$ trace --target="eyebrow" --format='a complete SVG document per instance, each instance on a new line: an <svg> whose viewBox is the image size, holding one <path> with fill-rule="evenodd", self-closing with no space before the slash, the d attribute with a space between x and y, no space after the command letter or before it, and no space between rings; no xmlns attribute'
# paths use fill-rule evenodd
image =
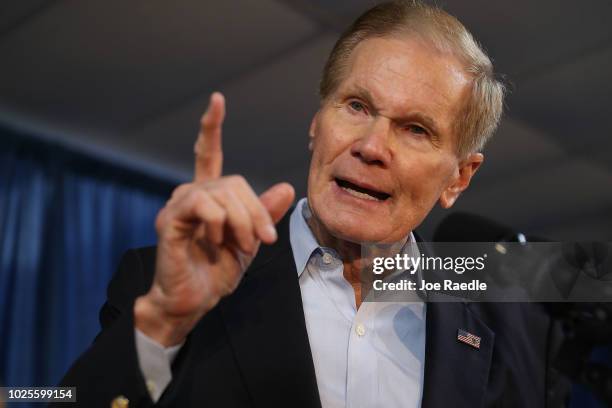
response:
<svg viewBox="0 0 612 408"><path fill-rule="evenodd" d="M374 105L374 99L370 92L365 88L359 85L354 85L353 88L355 89L350 89L349 88L348 93L353 93L358 97L365 100L370 105L371 105L374 110L378 110L377 109Z"/></svg>
<svg viewBox="0 0 612 408"><path fill-rule="evenodd" d="M397 118L391 118L394 122L399 123L407 122L416 120L420 122L434 134L439 136L439 129L435 120L430 116L420 111L416 111ZM364 100L376 111L379 111L374 104L374 99L369 90L359 85L354 85L348 90L347 94L353 94L357 97Z"/></svg>
<svg viewBox="0 0 612 408"><path fill-rule="evenodd" d="M407 117L402 121L409 121L413 118L424 124L424 126L428 128L435 135L439 135L439 130L437 126L435 121L429 115L416 111L418 112L413 112L407 115Z"/></svg>

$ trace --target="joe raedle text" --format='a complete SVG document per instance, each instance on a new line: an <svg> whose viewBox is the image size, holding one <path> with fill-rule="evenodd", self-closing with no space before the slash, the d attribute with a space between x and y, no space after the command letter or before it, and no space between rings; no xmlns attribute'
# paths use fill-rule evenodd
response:
<svg viewBox="0 0 612 408"><path fill-rule="evenodd" d="M405 279L398 282L385 282L381 279L378 279L373 282L373 289L379 291L384 291L388 290L393 291L414 291L418 290L423 291L438 291L442 290L447 291L487 291L487 283L477 279L466 282L456 282L446 278L442 283L438 282L428 282L422 279L419 283Z"/></svg>

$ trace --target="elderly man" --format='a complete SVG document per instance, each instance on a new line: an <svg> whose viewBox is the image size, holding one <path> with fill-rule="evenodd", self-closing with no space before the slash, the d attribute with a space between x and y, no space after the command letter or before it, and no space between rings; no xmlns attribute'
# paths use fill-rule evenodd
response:
<svg viewBox="0 0 612 408"><path fill-rule="evenodd" d="M311 157L307 196L285 217L295 197L293 187L281 182L257 197L243 176L222 176L221 128L225 112L224 96L212 94L195 148L196 162L194 182L179 186L157 217L158 247L129 251L109 287L108 299L101 313L102 333L72 368L62 383L77 386L77 399L85 406L150 406L236 406L349 407L544 406L549 320L535 307L513 304L420 303L362 303L360 272L362 243L414 243L418 236L413 232L436 203L451 208L484 160L480 150L496 128L502 109L504 88L494 77L491 62L460 22L439 9L413 2L394 2L377 6L362 15L338 40L326 64L320 88L321 102L309 129ZM480 337L478 348L456 340L459 328Z"/></svg>

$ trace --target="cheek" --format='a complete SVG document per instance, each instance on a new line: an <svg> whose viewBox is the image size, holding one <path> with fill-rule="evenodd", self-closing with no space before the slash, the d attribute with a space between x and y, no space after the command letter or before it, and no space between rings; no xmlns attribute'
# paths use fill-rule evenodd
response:
<svg viewBox="0 0 612 408"><path fill-rule="evenodd" d="M322 165L330 165L340 155L346 150L350 148L351 138L352 132L344 127L338 121L331 118L325 118L315 127L315 135L312 158L313 162Z"/></svg>
<svg viewBox="0 0 612 408"><path fill-rule="evenodd" d="M453 172L453 168L449 161L436 157L429 157L419 160L412 160L404 165L401 174L405 174L400 183L402 191L405 191L404 198L411 201L413 205L425 207L429 207L433 206L449 183Z"/></svg>

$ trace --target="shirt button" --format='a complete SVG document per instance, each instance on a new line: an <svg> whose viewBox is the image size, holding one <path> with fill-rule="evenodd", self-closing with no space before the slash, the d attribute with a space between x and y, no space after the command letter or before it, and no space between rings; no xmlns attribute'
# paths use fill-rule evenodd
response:
<svg viewBox="0 0 612 408"><path fill-rule="evenodd" d="M365 335L366 330L364 325L360 323L356 326L355 330L358 336L361 337Z"/></svg>
<svg viewBox="0 0 612 408"><path fill-rule="evenodd" d="M332 264L333 259L332 255L326 252L325 252L322 257L323 263L327 265L329 265L331 262Z"/></svg>

